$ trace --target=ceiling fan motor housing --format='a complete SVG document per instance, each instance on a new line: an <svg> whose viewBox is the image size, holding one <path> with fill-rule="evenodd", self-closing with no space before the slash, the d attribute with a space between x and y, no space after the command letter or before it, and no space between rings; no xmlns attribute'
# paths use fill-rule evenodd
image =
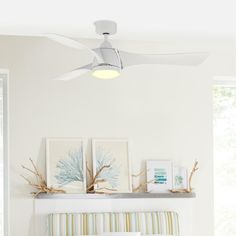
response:
<svg viewBox="0 0 236 236"><path fill-rule="evenodd" d="M103 60L100 62L99 63L95 57L93 64L93 69L96 68L97 68L100 66L104 67L105 66L113 67L120 71L123 67L122 68L122 64L118 50L113 48L98 48L93 50L99 55L99 57Z"/></svg>
<svg viewBox="0 0 236 236"><path fill-rule="evenodd" d="M116 22L108 20L101 20L94 22L94 24L96 28L96 33L100 35L112 35L116 34L117 30L117 26Z"/></svg>

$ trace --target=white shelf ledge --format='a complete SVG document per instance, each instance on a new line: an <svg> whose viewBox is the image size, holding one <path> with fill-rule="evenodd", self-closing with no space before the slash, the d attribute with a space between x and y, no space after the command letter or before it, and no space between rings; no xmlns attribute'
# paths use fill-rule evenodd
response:
<svg viewBox="0 0 236 236"><path fill-rule="evenodd" d="M35 198L40 199L137 199L156 198L195 198L197 194L193 193L113 193L111 194L40 194Z"/></svg>

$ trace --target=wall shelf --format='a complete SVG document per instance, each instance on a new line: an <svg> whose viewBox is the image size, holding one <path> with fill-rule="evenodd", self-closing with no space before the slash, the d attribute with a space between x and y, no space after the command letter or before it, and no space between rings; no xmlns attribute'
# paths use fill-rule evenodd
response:
<svg viewBox="0 0 236 236"><path fill-rule="evenodd" d="M197 194L193 193L113 193L111 194L40 194L35 198L40 199L137 199L156 198L195 198Z"/></svg>

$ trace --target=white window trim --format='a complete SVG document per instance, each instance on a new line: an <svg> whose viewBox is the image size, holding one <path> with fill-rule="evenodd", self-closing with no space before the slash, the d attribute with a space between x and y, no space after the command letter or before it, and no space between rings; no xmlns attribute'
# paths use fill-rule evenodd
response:
<svg viewBox="0 0 236 236"><path fill-rule="evenodd" d="M2 87L3 85L3 150L4 176L4 236L10 236L9 217L9 166L9 147L8 149L9 142L9 138L8 134L9 126L8 128L9 123L8 104L9 98L8 100L9 95L8 91L9 85L8 87L9 79L9 71L6 69L0 69L0 78L1 78L3 82Z"/></svg>
<svg viewBox="0 0 236 236"><path fill-rule="evenodd" d="M214 85L224 86L227 87L236 87L236 76L214 76Z"/></svg>

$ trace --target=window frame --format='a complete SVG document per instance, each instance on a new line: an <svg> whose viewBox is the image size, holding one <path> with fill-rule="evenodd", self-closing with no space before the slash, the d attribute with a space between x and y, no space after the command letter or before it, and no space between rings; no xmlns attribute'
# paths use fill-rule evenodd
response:
<svg viewBox="0 0 236 236"><path fill-rule="evenodd" d="M2 83L3 109L3 160L3 166L4 164L3 175L4 180L3 183L3 191L4 191L3 195L4 207L3 212L4 216L4 236L10 236L9 228L9 195L9 157L9 146L8 148L9 142L9 138L8 134L9 126L9 116L8 112L9 110L8 108L9 94L8 90L9 86L8 87L9 81L9 70L5 69L0 69L0 78L2 79Z"/></svg>
<svg viewBox="0 0 236 236"><path fill-rule="evenodd" d="M236 87L236 76L216 76L215 75L214 80L213 86L232 87Z"/></svg>

